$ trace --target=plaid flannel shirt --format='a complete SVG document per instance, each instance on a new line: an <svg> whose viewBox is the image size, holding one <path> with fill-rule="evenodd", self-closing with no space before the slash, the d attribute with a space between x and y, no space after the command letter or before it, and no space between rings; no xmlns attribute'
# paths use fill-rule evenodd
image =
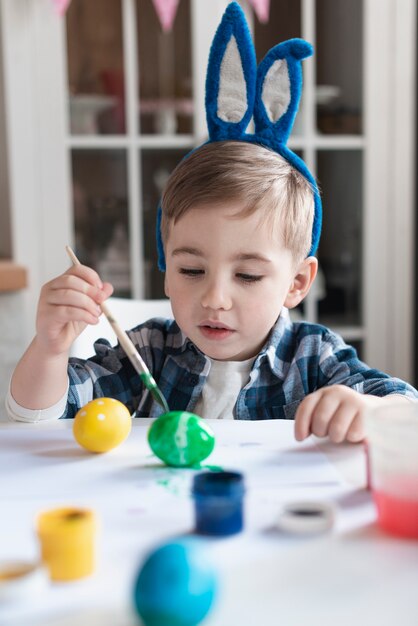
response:
<svg viewBox="0 0 418 626"><path fill-rule="evenodd" d="M361 393L381 396L396 393L418 400L418 392L405 382L370 367L358 359L355 349L345 343L342 338L324 326L303 322L291 322L288 311L284 308L271 332L265 345L254 361L249 380L239 393L234 410L234 418L242 420L276 419L293 419L298 406L306 395L322 387L337 384L345 385ZM128 331L129 336L143 358L172 409L193 411L210 370L210 361L182 332L174 320L155 318ZM94 346L96 355L87 360L69 358L69 390L67 406L62 418L72 418L78 409L93 398L106 396L118 399L137 417L157 417L163 410L155 403L120 346L111 347L105 339L99 339Z"/></svg>

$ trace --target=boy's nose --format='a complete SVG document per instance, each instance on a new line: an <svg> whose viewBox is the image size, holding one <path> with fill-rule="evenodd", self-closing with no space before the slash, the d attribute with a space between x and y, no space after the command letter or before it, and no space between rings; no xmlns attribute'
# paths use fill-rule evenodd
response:
<svg viewBox="0 0 418 626"><path fill-rule="evenodd" d="M232 299L229 291L221 281L212 281L206 288L201 298L201 305L205 308L216 310L219 309L227 310L231 308L232 304Z"/></svg>

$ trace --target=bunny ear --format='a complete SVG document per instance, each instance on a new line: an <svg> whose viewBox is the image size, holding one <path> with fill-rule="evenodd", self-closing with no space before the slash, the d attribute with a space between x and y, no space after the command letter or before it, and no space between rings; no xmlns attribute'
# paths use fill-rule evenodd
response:
<svg viewBox="0 0 418 626"><path fill-rule="evenodd" d="M290 134L298 108L302 90L302 75L301 60L313 54L313 48L309 43L301 39L292 39L277 45L271 49L260 64L258 69L256 91L256 97L254 109L255 135L270 139L269 143L276 143L285 144Z"/></svg>
<svg viewBox="0 0 418 626"><path fill-rule="evenodd" d="M237 3L233 1L227 8L213 40L210 53L206 81L206 112L210 140L215 141L226 139L238 139L244 134L253 113L253 106L255 93L256 67L255 51L243 11Z"/></svg>
<svg viewBox="0 0 418 626"><path fill-rule="evenodd" d="M301 39L291 39L272 48L265 57L257 70L254 47L244 14L237 2L232 2L227 8L213 40L210 52L206 81L206 111L209 134L209 141L238 140L259 144L273 149L298 170L310 183L314 195L315 211L310 255L315 254L319 241L322 217L321 200L316 182L303 161L285 145L291 131L300 100L302 87L302 75L301 60L313 54L313 46ZM160 205L157 216L157 243L159 268L165 272L164 249L160 230L162 213ZM255 124L255 134L246 134L246 129L253 116Z"/></svg>

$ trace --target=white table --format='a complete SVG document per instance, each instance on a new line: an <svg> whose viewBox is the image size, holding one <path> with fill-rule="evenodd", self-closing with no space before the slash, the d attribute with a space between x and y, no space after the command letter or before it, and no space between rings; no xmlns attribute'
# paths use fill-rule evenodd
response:
<svg viewBox="0 0 418 626"><path fill-rule="evenodd" d="M247 489L245 505L245 532L235 537L209 541L219 574L220 596L203 626L318 626L359 624L369 626L416 626L418 622L418 542L399 540L386 535L375 525L375 511L369 492L365 490L365 466L362 446L345 445L335 446L311 438L301 444L293 440L293 423L279 420L254 422L210 421L216 435L216 447L207 463L244 471ZM61 626L133 626L140 623L133 612L131 594L134 580L145 554L160 543L193 531L194 511L189 492L194 471L165 468L150 452L145 438L150 421L136 419L129 440L115 450L105 455L91 455L79 448L73 439L70 421L34 425L0 424L0 559L38 559L38 545L34 530L35 516L39 511L63 505L86 506L95 510L100 520L101 530L98 543L99 562L95 575L83 581L51 585L41 595L15 606L0 607L0 624L6 626L24 625ZM317 537L298 537L286 535L274 528L282 503L302 498L334 501L339 510L333 532Z"/></svg>

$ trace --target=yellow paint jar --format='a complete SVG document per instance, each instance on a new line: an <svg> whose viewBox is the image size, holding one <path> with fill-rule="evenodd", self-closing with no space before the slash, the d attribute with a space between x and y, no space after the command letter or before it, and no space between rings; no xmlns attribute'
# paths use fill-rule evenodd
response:
<svg viewBox="0 0 418 626"><path fill-rule="evenodd" d="M95 541L97 525L95 515L91 510L79 508L71 508L67 507L50 510L40 514L37 521L37 532L41 547L41 556L42 560L49 570L50 578L54 581L67 581L74 580L91 575L95 568Z"/></svg>

